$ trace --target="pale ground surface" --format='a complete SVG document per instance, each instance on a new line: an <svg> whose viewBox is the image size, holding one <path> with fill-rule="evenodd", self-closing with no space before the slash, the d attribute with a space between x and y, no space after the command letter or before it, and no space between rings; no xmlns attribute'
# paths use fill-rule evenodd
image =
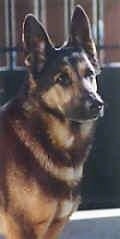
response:
<svg viewBox="0 0 120 239"><path fill-rule="evenodd" d="M67 226L66 226L64 231L60 238L61 239L120 239L120 209L113 209L111 210L103 210L85 211L77 212L73 214L70 221ZM4 239L1 235L0 238L0 239ZM1 229L0 232L1 234ZM0 225L1 227L1 223Z"/></svg>
<svg viewBox="0 0 120 239"><path fill-rule="evenodd" d="M69 224L66 226L64 231L60 239L120 239L120 209L115 209L111 210L103 210L85 211L74 213Z"/></svg>

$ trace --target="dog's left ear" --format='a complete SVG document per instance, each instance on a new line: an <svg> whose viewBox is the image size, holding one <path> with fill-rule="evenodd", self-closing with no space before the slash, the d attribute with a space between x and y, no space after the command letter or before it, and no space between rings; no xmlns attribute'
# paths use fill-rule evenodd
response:
<svg viewBox="0 0 120 239"><path fill-rule="evenodd" d="M42 24L31 14L27 14L25 17L23 24L23 30L22 39L24 47L26 57L25 62L27 66L32 67L30 68L34 70L32 71L40 72L43 68L47 60L47 58L50 53L54 47L49 37L47 32L44 28Z"/></svg>
<svg viewBox="0 0 120 239"><path fill-rule="evenodd" d="M91 27L89 19L87 15L81 6L77 5L74 11L71 24L70 33L68 44L68 46L72 46L81 47L85 50L88 55L89 59L96 69L96 70L100 68L99 67L97 55L95 44L93 39L92 34Z"/></svg>

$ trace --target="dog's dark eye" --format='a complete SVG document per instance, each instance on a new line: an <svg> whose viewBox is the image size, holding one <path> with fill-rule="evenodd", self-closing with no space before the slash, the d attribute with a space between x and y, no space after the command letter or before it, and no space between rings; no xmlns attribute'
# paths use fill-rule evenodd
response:
<svg viewBox="0 0 120 239"><path fill-rule="evenodd" d="M68 76L67 74L64 74L60 75L56 82L57 83L58 83L63 86L67 86L66 87L70 85L71 85L72 81L71 80Z"/></svg>

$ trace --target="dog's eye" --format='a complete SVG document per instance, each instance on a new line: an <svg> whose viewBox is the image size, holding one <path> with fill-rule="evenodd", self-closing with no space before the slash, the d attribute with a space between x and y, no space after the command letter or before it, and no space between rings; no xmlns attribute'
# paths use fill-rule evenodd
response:
<svg viewBox="0 0 120 239"><path fill-rule="evenodd" d="M67 86L66 87L70 85L71 85L72 81L71 80L68 76L67 74L63 74L58 77L60 78L57 78L56 83L58 83L63 86Z"/></svg>

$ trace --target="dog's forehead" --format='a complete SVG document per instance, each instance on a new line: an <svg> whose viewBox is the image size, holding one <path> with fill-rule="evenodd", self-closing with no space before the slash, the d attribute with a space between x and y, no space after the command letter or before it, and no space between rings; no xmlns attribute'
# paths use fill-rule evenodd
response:
<svg viewBox="0 0 120 239"><path fill-rule="evenodd" d="M41 81L45 83L47 80L49 75L50 82L52 79L53 75L55 75L59 73L62 69L62 73L63 72L67 71L68 68L72 70L76 71L83 75L84 75L87 69L89 68L93 73L95 72L94 68L89 59L85 51L80 48L80 49L65 47L67 48L55 49L54 49L52 53L49 56L45 66L42 72L40 73L40 77ZM67 69L66 67L67 65L68 67ZM44 82L43 80L44 77Z"/></svg>
<svg viewBox="0 0 120 239"><path fill-rule="evenodd" d="M91 63L86 53L80 48L81 49L68 48L64 48L66 49L62 49L58 51L56 55L57 56L56 58L56 62L57 60L58 64L69 64L73 66L79 63L83 65L88 68L92 68L93 71L94 69L94 68Z"/></svg>
<svg viewBox="0 0 120 239"><path fill-rule="evenodd" d="M66 63L72 59L76 59L78 60L82 57L83 53L84 52L80 49L75 49L71 47L67 47L69 48L64 48L56 50L56 55L57 59L61 62L62 61L64 63Z"/></svg>

